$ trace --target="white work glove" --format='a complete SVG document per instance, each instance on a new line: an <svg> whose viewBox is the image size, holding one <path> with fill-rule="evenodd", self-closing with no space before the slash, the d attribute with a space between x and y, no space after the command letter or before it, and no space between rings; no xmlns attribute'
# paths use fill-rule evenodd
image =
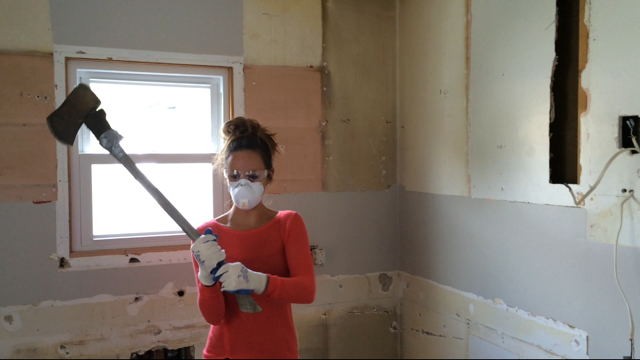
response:
<svg viewBox="0 0 640 360"><path fill-rule="evenodd" d="M249 295L255 292L256 294L260 295L264 293L268 285L268 276L264 274L252 271L248 269L241 263L233 263L231 264L226 264L217 272L216 276L221 276L219 281L222 283L222 291L232 294L238 294Z"/></svg>
<svg viewBox="0 0 640 360"><path fill-rule="evenodd" d="M217 243L218 236L213 234L212 229L207 229L204 235L197 239L191 247L191 250L199 266L199 271L198 278L202 284L208 287L214 286L218 282L219 277L215 276L216 272L222 267L226 258L226 253Z"/></svg>

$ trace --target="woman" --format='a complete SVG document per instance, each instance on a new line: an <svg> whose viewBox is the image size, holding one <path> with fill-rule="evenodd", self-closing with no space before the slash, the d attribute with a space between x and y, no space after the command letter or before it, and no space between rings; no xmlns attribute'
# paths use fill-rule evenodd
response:
<svg viewBox="0 0 640 360"><path fill-rule="evenodd" d="M272 183L274 174L273 158L277 151L277 145L272 134L255 120L240 117L227 122L222 131L226 143L217 160L218 167L223 167L234 205L228 213L199 227L200 234L206 234L196 241L192 247L199 291L198 304L204 317L212 326L203 358L299 358L298 347L292 314L291 303L308 304L313 302L315 297L315 280L314 269L307 232L302 218L293 211L271 211L261 202L264 189ZM247 314L240 311L235 293L250 294L263 310L260 314ZM218 266L222 261L226 261L226 265Z"/></svg>

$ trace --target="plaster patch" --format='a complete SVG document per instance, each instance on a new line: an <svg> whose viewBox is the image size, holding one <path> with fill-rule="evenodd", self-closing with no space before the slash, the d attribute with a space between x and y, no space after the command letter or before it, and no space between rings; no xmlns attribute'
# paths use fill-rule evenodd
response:
<svg viewBox="0 0 640 360"><path fill-rule="evenodd" d="M11 314L4 315L2 319L2 324L4 329L10 332L14 332L20 330L23 326L21 318L19 314L15 313L11 313Z"/></svg>
<svg viewBox="0 0 640 360"><path fill-rule="evenodd" d="M399 327L397 323L397 322L394 321L391 326L390 331L393 333L398 333L399 331Z"/></svg>
<svg viewBox="0 0 640 360"><path fill-rule="evenodd" d="M383 273L379 275L378 279L381 286L381 291L384 293L389 293L393 285L393 277L392 277L385 273Z"/></svg>
<svg viewBox="0 0 640 360"><path fill-rule="evenodd" d="M143 306L149 301L149 297L138 296L134 298L134 299L127 307L127 313L132 316L137 316Z"/></svg>
<svg viewBox="0 0 640 360"><path fill-rule="evenodd" d="M177 292L180 290L176 288L176 287L173 282L170 282L158 293L159 295L167 298L171 298L177 296Z"/></svg>

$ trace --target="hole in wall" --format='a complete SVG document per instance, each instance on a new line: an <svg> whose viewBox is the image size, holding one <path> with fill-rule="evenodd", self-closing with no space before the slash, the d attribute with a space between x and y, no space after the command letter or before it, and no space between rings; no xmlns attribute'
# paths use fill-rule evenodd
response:
<svg viewBox="0 0 640 360"><path fill-rule="evenodd" d="M550 172L550 182L554 184L578 184L580 175L580 118L583 107L586 107L586 100L582 98L584 91L581 86L580 78L582 69L586 66L586 57L585 50L588 34L581 26L584 22L584 11L586 4L586 0L556 0L557 10L557 16L555 50L556 56L552 77L551 88L550 133L550 158L549 162Z"/></svg>
<svg viewBox="0 0 640 360"><path fill-rule="evenodd" d="M140 263L140 260L136 258L130 258L129 261L130 264L136 263Z"/></svg>
<svg viewBox="0 0 640 360"><path fill-rule="evenodd" d="M152 349L147 351L142 351L136 352L131 354L131 359L195 359L195 346L186 347L177 349L157 348Z"/></svg>
<svg viewBox="0 0 640 360"><path fill-rule="evenodd" d="M184 297L186 293L185 292L184 290L181 290L177 292L177 296L180 297Z"/></svg>

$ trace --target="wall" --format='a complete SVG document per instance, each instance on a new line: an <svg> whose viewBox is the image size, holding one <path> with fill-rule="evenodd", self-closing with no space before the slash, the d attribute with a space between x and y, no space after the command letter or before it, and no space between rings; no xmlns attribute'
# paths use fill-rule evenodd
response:
<svg viewBox="0 0 640 360"><path fill-rule="evenodd" d="M403 358L455 358L459 359L474 358L490 359L495 358L573 358L582 359L587 358L588 345L587 334L583 331L549 318L533 315L525 310L507 306L501 299L487 300L470 293L465 293L413 275L401 273L399 279L399 287L400 299L399 304L401 343L401 351Z"/></svg>
<svg viewBox="0 0 640 360"><path fill-rule="evenodd" d="M193 287L177 287L171 282L158 292L124 296L100 295L68 301L48 301L31 305L0 307L0 358L114 358L129 359L134 352L151 348L177 348L196 345L197 358L201 358L202 349L210 327L203 319L197 307L197 289ZM334 278L320 275L317 280L318 296L313 305L294 306L293 313L299 340L301 358L397 358L398 333L389 329L397 328L398 317L396 309L396 272ZM353 333L361 334L362 339L354 339ZM344 341L349 337L355 341Z"/></svg>
<svg viewBox="0 0 640 360"><path fill-rule="evenodd" d="M323 165L324 169L323 183L325 191L351 191L384 190L395 184L397 179L396 122L396 40L396 2L389 0L323 0L323 39L325 48L323 54L323 98L325 109L325 117L320 129L323 133L324 149Z"/></svg>
<svg viewBox="0 0 640 360"><path fill-rule="evenodd" d="M52 201L57 199L57 186L55 164L55 141L50 137L45 121L46 116L54 110L52 46L52 37L49 5L47 1L38 0L16 1L3 1L0 5L0 69L4 81L0 94L0 201ZM28 158L32 165L28 170L22 165Z"/></svg>
<svg viewBox="0 0 640 360"><path fill-rule="evenodd" d="M195 54L208 54L238 56L243 54L242 25L243 8L242 3L231 0L202 1L192 0L178 2L167 0L139 0L132 2L124 0L117 0L106 3L98 0L85 1L81 0L51 0L51 21L53 28L53 44L125 49L159 51Z"/></svg>
<svg viewBox="0 0 640 360"><path fill-rule="evenodd" d="M38 355L53 357L127 356L131 351L144 350L158 345L180 346L204 340L206 326L198 316L193 294L194 278L191 264L171 264L159 266L132 266L123 269L58 272L58 260L48 258L56 251L56 203L39 204L23 203L0 203L0 273L14 275L0 277L0 307L2 326L0 333L0 357L32 357ZM300 50L301 41L284 42L274 46L288 48L294 55L254 61L261 66L270 65L303 67L320 65L321 23L322 15L320 1L308 1L305 6L292 6L293 2L271 2L205 1L181 2L180 6L167 2L159 6L157 2L114 2L106 6L100 2L51 0L51 31L29 37L44 38L43 45L31 45L27 50L10 35L26 31L23 23L38 24L32 30L49 29L49 22L42 26L40 13L49 11L49 1L34 2L28 11L22 7L2 9L0 13L23 17L23 21L2 22L16 25L3 30L0 42L12 51L51 51L54 44L220 55L256 54L252 47L265 48L270 39L243 42L243 12L249 16L265 12L277 15L289 8L289 19L300 13L312 14L303 23L285 19L280 23L290 35L297 32L319 34L311 50ZM300 212L304 216L312 243L327 249L327 264L317 268L317 275L353 275L397 270L399 266L397 239L397 210L398 188L385 186L383 191L271 195L266 199L274 209L288 209ZM395 319L395 297L371 295L369 276L361 276L358 285L328 286L318 292L319 300L312 307L296 309L296 319L300 319L301 349L303 356L319 355L336 356L358 352L368 357L379 355L395 357L398 335L388 330ZM339 347L346 331L356 333L366 328L369 339L358 342L362 347ZM303 335L323 330L327 341L320 347L311 343L319 338ZM182 306L174 315L166 314L166 307ZM99 340L106 337L116 339L112 347ZM319 277L319 283L343 280ZM176 290L186 290L185 299L179 298ZM18 6L16 2L3 2L1 6ZM139 309L136 315L129 314L126 309ZM137 296L148 300L138 306ZM367 347L376 340L379 347ZM171 16L171 21L156 21ZM363 310L372 307L385 310ZM47 320L41 327L41 316ZM103 328L94 326L104 322ZM38 349L33 353L24 349Z"/></svg>
<svg viewBox="0 0 640 360"><path fill-rule="evenodd" d="M431 87L416 87L420 80L428 82L427 74L411 80L412 73L421 74L417 60L427 57L426 64L439 64L438 71L462 62L462 56L470 56L470 71L468 120L460 107L450 111L445 127L424 114L420 119L402 117L399 123L425 129L422 135L401 135L401 155L400 227L402 271L487 298L501 298L507 304L568 323L586 331L589 336L589 356L596 358L629 355L629 324L623 300L617 289L613 271L614 240L619 224L620 189L634 187L636 173L635 160L625 155L612 167L596 196L588 200L586 208L560 207L573 205L566 187L548 184L550 80L554 54L555 1L471 1L471 15L468 19L470 48L455 60L449 60L450 50L424 55L403 47L433 37L440 39L459 34L452 46L461 40L460 29L442 34L434 30L456 24L464 27L465 14L446 10L443 0L422 2L425 15L430 12L443 15L431 23L427 32L414 12L422 10L412 1L400 1L400 29L416 30L400 45L400 63L409 66L400 78L400 86L415 86L420 93L400 100L409 111L420 108L422 102L432 102L438 114L446 103ZM637 12L637 2L623 1L613 10L606 1L592 0L587 5L587 23L590 27L589 60L582 82L590 95L588 112L582 116L582 185L573 187L583 193L595 180L604 164L615 151L617 115L637 113L636 92L630 90L638 69L618 53L633 48L629 43L639 35L628 14ZM635 247L622 247L620 255L620 277L636 314L640 310L639 267L640 254ZM422 173L442 173L443 163L463 164L465 155L455 151L465 146L457 132L466 119L468 123L470 195L453 191L466 178L464 172L448 173L451 186L439 186L433 175L427 175L420 181ZM625 225L621 242L629 246L638 242L635 225ZM422 154L428 159L436 153L442 163L429 164L412 153L418 144L422 145ZM634 203L625 220L637 221ZM463 8L463 2L447 2L447 6ZM450 152L442 152L443 143L449 146Z"/></svg>
<svg viewBox="0 0 640 360"><path fill-rule="evenodd" d="M47 0L5 0L0 5L0 34L4 34L0 38L0 48L4 51L21 52L52 53L52 37L50 13L50 8Z"/></svg>
<svg viewBox="0 0 640 360"><path fill-rule="evenodd" d="M467 4L464 0L448 1L433 1L409 0L401 2L399 18L399 110L400 118L399 143L400 181L408 191L415 191L464 196L468 196L470 192L467 122L467 81L469 74L467 68L467 37L466 24Z"/></svg>

